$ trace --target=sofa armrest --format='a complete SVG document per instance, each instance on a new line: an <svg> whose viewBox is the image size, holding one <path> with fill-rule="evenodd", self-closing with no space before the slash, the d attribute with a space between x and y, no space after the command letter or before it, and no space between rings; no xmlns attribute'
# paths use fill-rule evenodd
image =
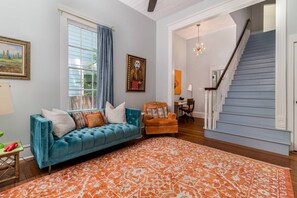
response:
<svg viewBox="0 0 297 198"><path fill-rule="evenodd" d="M42 167L44 162L48 161L49 158L48 153L49 155L49 150L53 144L54 140L53 133L52 135L53 127L52 121L42 117L41 115L31 115L30 118L30 145L31 151L34 155L36 160L40 167Z"/></svg>
<svg viewBox="0 0 297 198"><path fill-rule="evenodd" d="M141 128L141 110L138 109L126 108L126 120L128 124L131 124L137 126L139 128Z"/></svg>

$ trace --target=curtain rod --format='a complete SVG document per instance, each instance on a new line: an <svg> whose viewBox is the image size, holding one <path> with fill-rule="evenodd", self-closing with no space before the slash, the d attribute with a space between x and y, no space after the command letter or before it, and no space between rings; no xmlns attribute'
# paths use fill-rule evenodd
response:
<svg viewBox="0 0 297 198"><path fill-rule="evenodd" d="M58 8L58 11L62 13L66 13L70 15L74 16L81 19L92 23L98 25L103 25L108 27L112 29L112 31L115 31L114 27L103 23L99 23L94 20L84 17L71 11L69 11L63 8Z"/></svg>

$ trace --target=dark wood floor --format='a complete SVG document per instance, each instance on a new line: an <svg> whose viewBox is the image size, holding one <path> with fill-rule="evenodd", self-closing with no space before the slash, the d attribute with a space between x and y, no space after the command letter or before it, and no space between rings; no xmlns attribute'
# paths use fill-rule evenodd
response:
<svg viewBox="0 0 297 198"><path fill-rule="evenodd" d="M236 154L252 158L274 164L281 166L287 167L291 168L291 176L295 195L297 195L297 153L291 153L289 157L249 148L224 142L208 139L204 137L203 124L203 119L195 119L195 121L190 121L187 123L183 121L179 122L179 132L176 136L177 138L182 139L215 148ZM0 192L13 187L35 179L43 176L48 174L46 169L40 170L34 160L27 160L21 162L21 173L19 182L12 181L0 184ZM52 172L56 172L63 169L99 156L112 151L116 150L133 143L129 141L129 143L122 144L102 151L97 152L72 160L56 165L52 167Z"/></svg>

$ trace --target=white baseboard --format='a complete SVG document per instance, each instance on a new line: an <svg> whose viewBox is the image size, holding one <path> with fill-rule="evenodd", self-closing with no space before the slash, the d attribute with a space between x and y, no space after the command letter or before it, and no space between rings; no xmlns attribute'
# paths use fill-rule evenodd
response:
<svg viewBox="0 0 297 198"><path fill-rule="evenodd" d="M26 144L28 145L23 145L24 150L21 152L20 153L20 160L28 160L34 158L34 157L30 150L30 144Z"/></svg>
<svg viewBox="0 0 297 198"><path fill-rule="evenodd" d="M200 118L204 118L205 117L205 113L203 112L194 111L193 113L193 117Z"/></svg>

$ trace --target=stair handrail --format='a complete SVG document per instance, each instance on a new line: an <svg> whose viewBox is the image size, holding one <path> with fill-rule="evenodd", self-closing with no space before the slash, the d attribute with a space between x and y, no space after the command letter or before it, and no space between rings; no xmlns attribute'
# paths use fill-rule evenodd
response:
<svg viewBox="0 0 297 198"><path fill-rule="evenodd" d="M205 118L204 129L216 129L216 122L219 117L219 112L221 112L223 104L224 104L231 82L233 79L235 71L239 62L245 46L247 42L250 35L250 31L251 21L252 20L248 19L243 30L234 50L218 82L215 87L209 87L205 88Z"/></svg>

